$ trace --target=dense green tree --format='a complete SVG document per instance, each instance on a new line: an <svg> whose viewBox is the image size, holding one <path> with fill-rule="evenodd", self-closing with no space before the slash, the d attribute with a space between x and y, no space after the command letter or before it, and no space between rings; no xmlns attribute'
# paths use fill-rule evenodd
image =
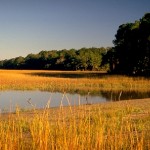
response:
<svg viewBox="0 0 150 150"><path fill-rule="evenodd" d="M68 70L77 70L78 68L78 64L79 62L78 57L76 52L78 52L74 49L69 49L71 50L66 51L64 64L64 68L66 68Z"/></svg>
<svg viewBox="0 0 150 150"><path fill-rule="evenodd" d="M120 25L116 35L114 36L116 37L114 41L114 48L110 51L103 57L103 61L108 62L110 66L110 72L125 74L130 74L130 75L134 74L141 75L150 75L150 13L148 13L143 16L143 18L138 21L136 21L133 23L129 23L121 25Z"/></svg>
<svg viewBox="0 0 150 150"><path fill-rule="evenodd" d="M24 68L25 62L25 61L24 57L20 56L15 58L13 64L14 62L14 69L19 69Z"/></svg>
<svg viewBox="0 0 150 150"><path fill-rule="evenodd" d="M3 68L6 69L4 68L10 69L14 69L15 68L14 64L14 60L15 60L13 57L12 59L6 60L3 61Z"/></svg>
<svg viewBox="0 0 150 150"><path fill-rule="evenodd" d="M37 54L30 54L26 56L25 59L25 68L28 69L42 69L41 66L40 62L39 61L39 55Z"/></svg>
<svg viewBox="0 0 150 150"><path fill-rule="evenodd" d="M59 57L59 55L57 51L55 50L47 52L49 53L48 63L46 64L45 68L49 69L56 70L56 62Z"/></svg>
<svg viewBox="0 0 150 150"><path fill-rule="evenodd" d="M104 52L104 48L83 48L81 49L80 49L78 53L79 57L79 61L78 68L80 68L82 70L99 70L100 68L101 63L102 59L102 55Z"/></svg>

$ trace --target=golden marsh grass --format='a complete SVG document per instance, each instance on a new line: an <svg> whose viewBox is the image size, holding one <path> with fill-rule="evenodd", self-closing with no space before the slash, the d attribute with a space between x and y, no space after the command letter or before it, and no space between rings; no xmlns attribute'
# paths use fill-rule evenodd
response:
<svg viewBox="0 0 150 150"><path fill-rule="evenodd" d="M150 91L150 81L148 78L140 77L129 77L125 76L107 75L103 73L99 72L95 72L77 71L76 72L70 71L46 71L16 70L0 70L0 90L38 90L59 91L82 91L80 90L87 91L94 91L105 90L107 91L114 90L141 91ZM68 76L73 74L75 76L71 77L70 76ZM85 75L87 75L90 74L89 78ZM83 77L78 76L83 74ZM60 75L66 75L65 77ZM96 74L96 77L93 76Z"/></svg>

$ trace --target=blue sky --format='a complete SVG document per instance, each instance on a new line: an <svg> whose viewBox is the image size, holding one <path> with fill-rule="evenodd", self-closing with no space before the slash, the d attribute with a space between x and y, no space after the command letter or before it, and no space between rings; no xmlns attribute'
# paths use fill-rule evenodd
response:
<svg viewBox="0 0 150 150"><path fill-rule="evenodd" d="M146 12L150 12L150 0L0 0L0 59L7 59L19 56L25 56L30 53L37 53L43 50L54 50L69 49L73 48L78 49L84 47L102 47L113 46L112 42L114 39L118 28L121 24L129 22L133 22L140 19Z"/></svg>

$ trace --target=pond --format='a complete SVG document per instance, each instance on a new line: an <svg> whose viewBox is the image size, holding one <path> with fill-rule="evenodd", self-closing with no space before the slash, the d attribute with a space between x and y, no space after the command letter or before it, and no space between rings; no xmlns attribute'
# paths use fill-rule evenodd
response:
<svg viewBox="0 0 150 150"><path fill-rule="evenodd" d="M60 105L65 106L71 105L88 104L92 104L110 101L115 101L127 99L132 99L149 98L150 96L150 92L141 92L143 93L137 92L124 92L120 91L116 92L109 91L101 91L97 93L86 93L82 94L76 93L65 93L57 92L39 91L0 91L0 110L2 113L5 112L13 112L17 106L23 110L28 110L34 108L45 108L46 106L53 107L59 107Z"/></svg>

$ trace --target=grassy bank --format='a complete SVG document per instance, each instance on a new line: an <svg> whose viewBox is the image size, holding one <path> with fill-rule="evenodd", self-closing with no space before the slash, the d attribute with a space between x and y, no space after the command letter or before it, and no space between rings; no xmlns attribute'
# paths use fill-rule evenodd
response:
<svg viewBox="0 0 150 150"><path fill-rule="evenodd" d="M131 77L123 76L109 75L105 73L101 72L94 72L78 71L74 72L72 71L68 72L62 71L34 71L26 70L22 71L16 70L0 70L0 90L37 90L60 91L91 91L97 91L102 90L109 91L113 90L114 91L120 90L133 91L150 91L150 81L148 78L140 77Z"/></svg>
<svg viewBox="0 0 150 150"><path fill-rule="evenodd" d="M14 114L1 114L0 119L1 119L0 126L0 149L7 149L11 150L18 149L46 149L44 150L53 149L64 149L68 150L73 149L73 150L96 149L105 150L109 149L114 150L122 149L145 150L150 149L150 133L149 135L150 127L150 99L140 100L125 101L105 103L97 105L83 105L79 106L67 107L54 108L42 110L35 110L27 112L20 112L19 107Z"/></svg>

